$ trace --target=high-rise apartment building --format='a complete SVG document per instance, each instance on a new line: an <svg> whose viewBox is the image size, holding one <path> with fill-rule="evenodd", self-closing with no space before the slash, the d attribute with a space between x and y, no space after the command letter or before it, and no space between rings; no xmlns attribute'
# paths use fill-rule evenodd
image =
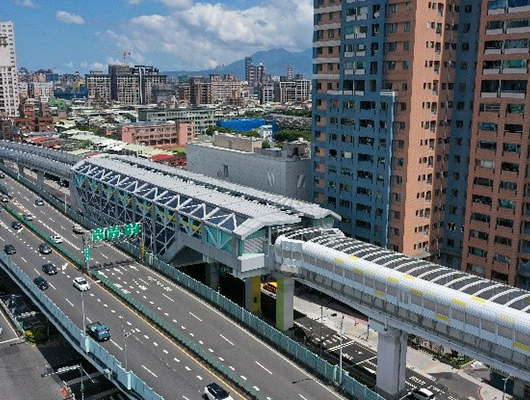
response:
<svg viewBox="0 0 530 400"><path fill-rule="evenodd" d="M0 118L5 117L15 117L19 115L19 90L15 43L14 26L12 22L0 22Z"/></svg>
<svg viewBox="0 0 530 400"><path fill-rule="evenodd" d="M286 70L286 76L287 80L293 80L295 76L294 71L294 67L292 64L288 64Z"/></svg>
<svg viewBox="0 0 530 400"><path fill-rule="evenodd" d="M245 79L250 85L251 79L251 75L254 75L250 72L253 68L253 62L252 57L245 57L244 61L245 63Z"/></svg>
<svg viewBox="0 0 530 400"><path fill-rule="evenodd" d="M530 97L528 92L529 72L528 66L530 43L530 1L498 0L483 3L481 10L481 23L478 47L477 73L471 136L469 176L467 191L467 207L465 218L462 268L469 272L505 283L530 289L530 168L529 155Z"/></svg>
<svg viewBox="0 0 530 400"><path fill-rule="evenodd" d="M473 32L464 30L477 25L479 19L467 21L478 6L474 0L445 0L434 2L419 0L370 0L359 2L339 2L335 0L316 0L315 8L313 106L313 199L343 216L339 227L354 237L414 256L443 260L446 244L445 240L447 205L452 203L456 226L462 227L463 199L466 190L467 156L451 149L451 133L458 105L463 124L470 123L476 47L472 42ZM462 132L455 137L456 143L469 140L469 128L462 127ZM460 78L457 68L457 59L469 67ZM453 235L454 246L458 246L462 233L461 229ZM459 251L447 258L458 265ZM454 165L450 157L461 160ZM455 82L466 83L455 88Z"/></svg>

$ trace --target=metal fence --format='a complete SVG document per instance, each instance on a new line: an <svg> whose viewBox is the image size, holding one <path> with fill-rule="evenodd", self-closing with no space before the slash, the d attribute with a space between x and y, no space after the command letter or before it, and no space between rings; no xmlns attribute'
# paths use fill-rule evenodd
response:
<svg viewBox="0 0 530 400"><path fill-rule="evenodd" d="M94 364L109 372L107 375L123 390L133 396L147 400L162 400L164 399L132 372L126 372L122 367L120 362L105 349L89 337L85 336L84 332L80 329L61 311L59 307L40 290L36 286L28 276L4 253L0 251L0 264L11 277L20 287L33 301L75 348Z"/></svg>
<svg viewBox="0 0 530 400"><path fill-rule="evenodd" d="M267 340L284 354L288 354L291 358L311 371L316 375L335 385L340 385L340 389L346 394L358 399L375 400L385 400L378 394L348 375L346 371L342 370L342 380L339 376L340 372L339 366L331 364L312 352L304 346L293 340L283 333L246 310L221 294L159 259L152 254L146 254L142 261L160 273L170 278L178 284L208 301L222 311L226 313L256 334ZM65 208L64 203L32 182L23 176L19 176L11 170L0 164L0 168L11 176L30 188L57 208L78 223L88 228L98 227L95 223L75 212L69 207ZM141 252L139 248L127 242L115 244L119 248L139 260L141 259ZM124 294L119 290L120 297ZM158 320L162 321L160 317L156 316Z"/></svg>

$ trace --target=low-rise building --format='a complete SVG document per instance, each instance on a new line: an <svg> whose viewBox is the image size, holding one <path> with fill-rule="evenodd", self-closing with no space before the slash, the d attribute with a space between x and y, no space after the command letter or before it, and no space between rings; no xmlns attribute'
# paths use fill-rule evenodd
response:
<svg viewBox="0 0 530 400"><path fill-rule="evenodd" d="M215 126L216 122L215 114L216 110L212 108L188 108L166 109L155 108L153 109L138 110L138 120L147 122L158 121L169 121L188 122L193 123L194 135L197 138L206 134L206 130L210 127Z"/></svg>
<svg viewBox="0 0 530 400"><path fill-rule="evenodd" d="M212 142L201 142L187 143L187 169L190 171L221 179L277 194L302 200L309 200L310 157L310 143L301 141L300 142L284 143L281 148L262 148L263 139L257 138L226 134L215 134Z"/></svg>
<svg viewBox="0 0 530 400"><path fill-rule="evenodd" d="M189 142L194 140L193 123L189 122L167 121L161 121L157 122L140 122L121 125L120 128L121 140L127 143L131 143L157 147L184 147Z"/></svg>

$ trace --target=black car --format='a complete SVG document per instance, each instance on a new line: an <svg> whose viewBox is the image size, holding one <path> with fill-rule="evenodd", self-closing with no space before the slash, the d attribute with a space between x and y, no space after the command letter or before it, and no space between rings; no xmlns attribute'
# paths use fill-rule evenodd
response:
<svg viewBox="0 0 530 400"><path fill-rule="evenodd" d="M44 201L41 199L36 199L35 201L35 205L40 206L44 205Z"/></svg>
<svg viewBox="0 0 530 400"><path fill-rule="evenodd" d="M38 249L41 254L50 254L52 251L50 247L47 243L40 243Z"/></svg>
<svg viewBox="0 0 530 400"><path fill-rule="evenodd" d="M11 255L16 254L16 250L13 244L8 244L4 246L4 251L7 255Z"/></svg>
<svg viewBox="0 0 530 400"><path fill-rule="evenodd" d="M39 276L33 280L33 282L38 288L42 290L46 290L49 286L48 287L48 282L43 278Z"/></svg>
<svg viewBox="0 0 530 400"><path fill-rule="evenodd" d="M13 221L11 224L11 227L16 230L18 230L22 229L22 225L21 223L17 221Z"/></svg>
<svg viewBox="0 0 530 400"><path fill-rule="evenodd" d="M57 267L52 263L47 263L43 265L42 266L42 271L48 275L54 275L58 273Z"/></svg>

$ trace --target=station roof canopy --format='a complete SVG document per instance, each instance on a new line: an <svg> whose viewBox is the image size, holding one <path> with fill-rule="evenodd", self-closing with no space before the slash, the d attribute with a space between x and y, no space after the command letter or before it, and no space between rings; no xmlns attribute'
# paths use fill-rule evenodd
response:
<svg viewBox="0 0 530 400"><path fill-rule="evenodd" d="M328 216L338 218L336 214L315 204L257 190L217 179L129 156L111 156L86 159L81 161L72 168L75 171L132 193L138 197L144 198L167 208L176 210L180 213L226 230L244 238L267 226L279 226L299 224L302 217L310 219L322 219Z"/></svg>

